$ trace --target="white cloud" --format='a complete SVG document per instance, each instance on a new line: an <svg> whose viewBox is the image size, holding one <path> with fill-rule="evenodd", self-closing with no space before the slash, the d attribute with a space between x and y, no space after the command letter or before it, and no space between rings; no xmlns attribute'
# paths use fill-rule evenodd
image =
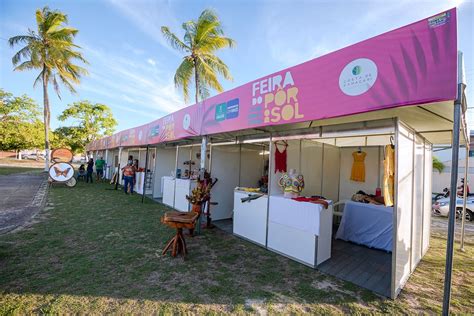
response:
<svg viewBox="0 0 474 316"><path fill-rule="evenodd" d="M143 0L139 1L129 0L108 0L108 2L126 18L138 27L141 31L149 36L157 42L175 54L179 54L175 50L171 48L161 34L161 26L168 26L174 30L178 29L180 23L175 19L168 1L164 0L159 1L153 0Z"/></svg>
<svg viewBox="0 0 474 316"><path fill-rule="evenodd" d="M156 65L156 61L150 58L148 59L147 60L147 61L150 65L155 66Z"/></svg>
<svg viewBox="0 0 474 316"><path fill-rule="evenodd" d="M150 58L146 61L149 63L143 63L138 56L134 59L127 55L127 57L122 57L119 50L113 54L101 50L97 48L92 48L85 44L80 43L84 50L84 54L90 62L89 69L90 75L84 78L83 83L78 90L93 93L109 99L114 103L109 105L113 108L133 112L148 117L150 121L175 111L185 106L184 101L173 85L173 75L160 67L161 64ZM154 67L149 66L150 61L154 63Z"/></svg>

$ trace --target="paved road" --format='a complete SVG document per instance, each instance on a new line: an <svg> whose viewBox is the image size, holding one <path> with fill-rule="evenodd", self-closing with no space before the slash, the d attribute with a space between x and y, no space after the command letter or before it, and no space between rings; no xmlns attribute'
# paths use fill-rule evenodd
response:
<svg viewBox="0 0 474 316"><path fill-rule="evenodd" d="M46 196L47 188L47 176L43 174L36 174L21 173L15 174L0 176L0 234L8 232L22 225L32 217L37 214L39 210L43 207Z"/></svg>
<svg viewBox="0 0 474 316"><path fill-rule="evenodd" d="M433 215L432 218L431 228L433 232L443 235L447 236L448 226L448 218L446 217L437 216ZM474 242L474 221L469 222L465 221L465 242ZM460 237L461 231L461 221L456 219L455 230L455 240L458 241Z"/></svg>

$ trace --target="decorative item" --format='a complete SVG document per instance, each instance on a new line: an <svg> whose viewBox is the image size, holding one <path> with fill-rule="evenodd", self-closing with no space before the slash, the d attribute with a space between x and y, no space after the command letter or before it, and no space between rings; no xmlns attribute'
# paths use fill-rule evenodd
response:
<svg viewBox="0 0 474 316"><path fill-rule="evenodd" d="M385 206L393 206L394 202L394 164L395 156L394 145L390 144L385 146L384 165L383 188L383 192L384 202Z"/></svg>
<svg viewBox="0 0 474 316"><path fill-rule="evenodd" d="M58 149L54 149L51 153L51 161L56 162L71 162L73 158L73 154L69 149L65 148L56 148Z"/></svg>
<svg viewBox="0 0 474 316"><path fill-rule="evenodd" d="M277 142L273 143L275 144L275 173L280 172L287 172L287 149L288 145L286 141L282 141L281 143L277 141ZM279 151L278 147L279 144L283 145L284 147L283 151Z"/></svg>
<svg viewBox="0 0 474 316"><path fill-rule="evenodd" d="M53 164L49 169L49 176L53 181L58 182L66 182L70 180L74 175L74 169L72 165L66 162L60 162Z"/></svg>
<svg viewBox="0 0 474 316"><path fill-rule="evenodd" d="M293 198L298 197L300 193L304 188L304 178L302 174L297 174L295 169L290 169L289 173L284 173L280 178L278 184L282 188L285 197L289 198Z"/></svg>
<svg viewBox="0 0 474 316"><path fill-rule="evenodd" d="M358 151L352 153L353 159L354 159L352 167L350 180L360 182L365 182L365 163L364 161L367 154L365 152L361 151L360 146Z"/></svg>

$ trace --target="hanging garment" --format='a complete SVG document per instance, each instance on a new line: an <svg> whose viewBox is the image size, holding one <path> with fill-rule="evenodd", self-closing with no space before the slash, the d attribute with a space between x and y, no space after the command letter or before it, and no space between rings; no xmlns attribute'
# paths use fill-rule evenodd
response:
<svg viewBox="0 0 474 316"><path fill-rule="evenodd" d="M361 182L365 182L365 163L364 161L367 154L364 152L353 152L352 155L354 160L353 163L352 167L350 180Z"/></svg>
<svg viewBox="0 0 474 316"><path fill-rule="evenodd" d="M395 153L394 148L390 145L385 146L384 166L383 189L383 194L384 198L385 206L393 206L394 202L394 167Z"/></svg>
<svg viewBox="0 0 474 316"><path fill-rule="evenodd" d="M283 172L287 172L287 145L285 145L284 150L281 152L280 152L276 143L275 144L275 173L280 172L285 173Z"/></svg>

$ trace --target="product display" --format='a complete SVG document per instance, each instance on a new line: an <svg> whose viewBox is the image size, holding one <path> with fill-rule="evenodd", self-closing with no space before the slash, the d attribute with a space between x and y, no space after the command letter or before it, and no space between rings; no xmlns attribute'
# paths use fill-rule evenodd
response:
<svg viewBox="0 0 474 316"><path fill-rule="evenodd" d="M278 148L278 142L275 142L275 173L280 172L287 172L287 148L288 146L286 142L283 144L284 148L281 152Z"/></svg>
<svg viewBox="0 0 474 316"><path fill-rule="evenodd" d="M393 206L394 196L394 165L395 153L394 146L390 144L385 146L384 167L383 187L383 191L385 206Z"/></svg>
<svg viewBox="0 0 474 316"><path fill-rule="evenodd" d="M350 180L360 182L365 182L365 158L367 154L366 153L361 151L357 151L352 153L353 159L354 159L352 167Z"/></svg>
<svg viewBox="0 0 474 316"><path fill-rule="evenodd" d="M304 178L302 174L297 174L295 169L290 169L290 173L284 173L280 178L278 184L282 189L285 197L293 198L298 197L300 192L304 189Z"/></svg>

